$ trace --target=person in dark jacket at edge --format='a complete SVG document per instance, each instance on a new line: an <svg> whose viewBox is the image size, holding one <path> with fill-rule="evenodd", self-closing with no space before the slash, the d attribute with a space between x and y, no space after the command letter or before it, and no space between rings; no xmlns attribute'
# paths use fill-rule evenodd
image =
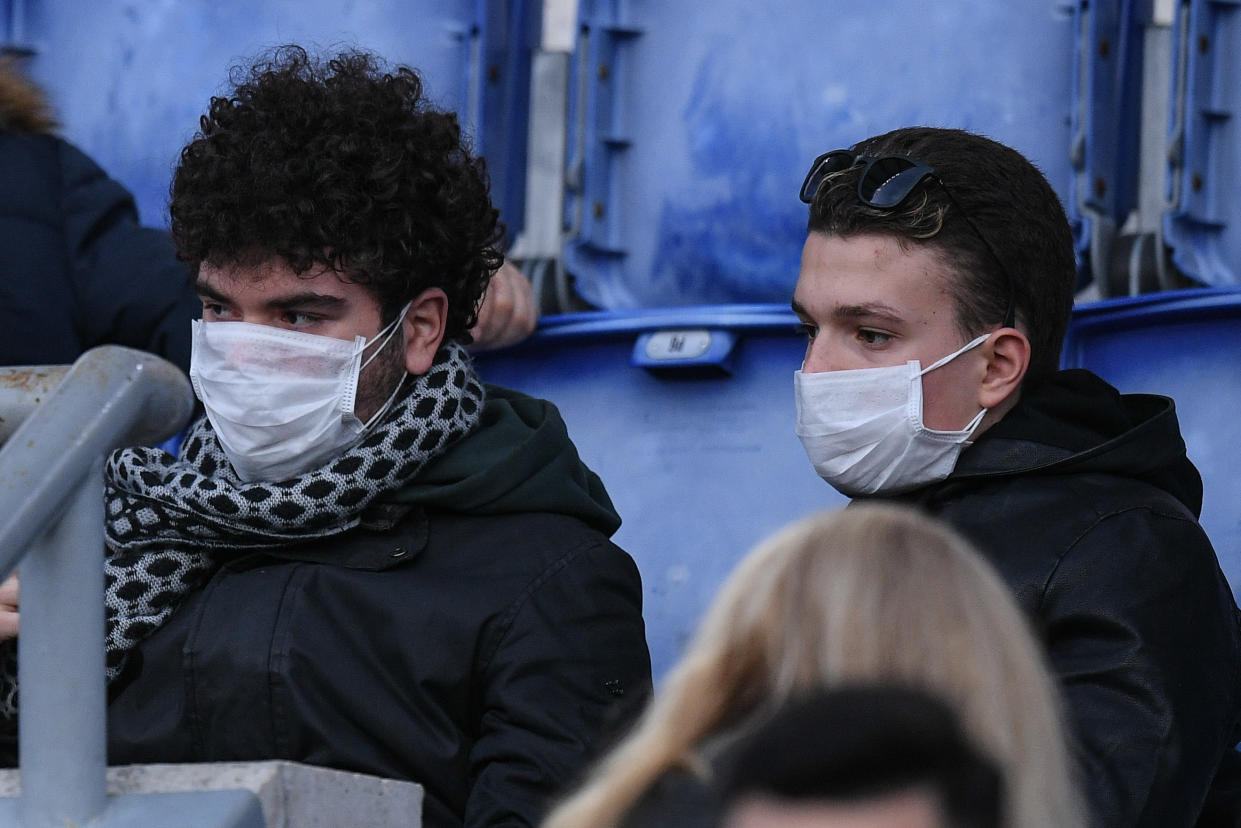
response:
<svg viewBox="0 0 1241 828"><path fill-rule="evenodd" d="M581 462L553 405L480 382L465 351L480 299L500 261L502 230L488 194L484 165L465 146L455 117L428 104L417 73L356 50L321 59L289 45L256 59L227 96L215 98L175 169L170 210L177 253L195 269L203 319L194 322L190 376L207 415L191 427L177 457L149 447L117 451L106 462L106 583L110 763L283 759L418 782L425 787L425 826L531 825L591 756L603 730L650 691L639 574L631 558L607 539L621 523L599 479ZM16 678L10 674L4 712L14 720Z"/></svg>
<svg viewBox="0 0 1241 828"><path fill-rule="evenodd" d="M1076 278L1072 235L1060 202L1042 174L1018 152L989 139L959 130L906 127L815 158L800 195L809 206L808 234L792 305L809 336L805 360L795 377L798 434L818 474L848 497L902 500L946 520L979 546L1009 584L1040 635L1066 698L1081 783L1098 827L1238 825L1241 634L1236 603L1200 524L1201 478L1188 458L1171 399L1150 395L1123 395L1086 370L1057 371Z"/></svg>
<svg viewBox="0 0 1241 828"><path fill-rule="evenodd" d="M0 239L4 240L5 262L0 277L0 365L48 365L72 363L86 349L103 344L117 344L153 352L187 369L191 352L186 322L200 309L184 264L179 263L168 232L140 225L132 195L81 151L53 133L57 125L41 92L23 76L13 59L0 59L0 214Z"/></svg>

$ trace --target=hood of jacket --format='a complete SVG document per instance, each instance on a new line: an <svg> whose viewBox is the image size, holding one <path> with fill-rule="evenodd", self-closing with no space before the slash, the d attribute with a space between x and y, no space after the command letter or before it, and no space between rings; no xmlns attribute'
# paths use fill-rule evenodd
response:
<svg viewBox="0 0 1241 828"><path fill-rule="evenodd" d="M600 479L581 460L556 407L552 403L497 386L486 385L486 400L478 429L452 447L387 500L443 511L474 514L506 514L520 512L548 512L575 517L610 537L622 523Z"/></svg>
<svg viewBox="0 0 1241 828"><path fill-rule="evenodd" d="M1187 456L1172 399L1162 396L1143 394L1122 394L1091 372L1075 369L1058 372L1038 385L1024 389L1020 402L1001 420L985 432L961 457L948 481L962 481L1017 475L1052 475L1089 472L1119 475L1138 479L1171 493L1196 515L1201 511L1202 484L1200 475Z"/></svg>

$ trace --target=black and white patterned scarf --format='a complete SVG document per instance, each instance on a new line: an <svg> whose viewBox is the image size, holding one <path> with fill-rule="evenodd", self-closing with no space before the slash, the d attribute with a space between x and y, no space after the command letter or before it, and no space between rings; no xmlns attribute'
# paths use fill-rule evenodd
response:
<svg viewBox="0 0 1241 828"><path fill-rule="evenodd" d="M177 458L159 449L139 447L119 450L110 456L105 467L106 578L105 593L108 681L119 675L129 651L166 621L185 595L202 584L226 560L257 550L269 549L342 533L367 521L367 509L386 493L402 487L432 460L478 425L485 394L463 346L452 342L441 349L432 368L409 385L378 424L362 440L321 466L294 478L275 482L246 482L237 477L206 418L200 419L188 432ZM16 668L8 656L0 673L0 717L11 718L16 711Z"/></svg>

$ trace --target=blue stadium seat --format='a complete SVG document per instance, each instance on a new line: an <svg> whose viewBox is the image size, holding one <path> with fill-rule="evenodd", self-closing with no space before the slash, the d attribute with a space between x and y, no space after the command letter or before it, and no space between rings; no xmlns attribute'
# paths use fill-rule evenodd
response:
<svg viewBox="0 0 1241 828"><path fill-rule="evenodd" d="M1075 44L1080 30L1072 5L1037 2L968 3L897 0L879 7L796 0L779 4L779 11L751 0L718 0L710 3L580 0L569 109L565 263L582 297L596 307L611 309L747 302L787 303L795 281L807 214L796 194L811 160L818 154L897 127L919 124L973 129L1014 146L1038 163L1069 206L1073 174L1069 156Z"/></svg>
<svg viewBox="0 0 1241 828"><path fill-rule="evenodd" d="M577 314L546 318L535 336L516 348L478 355L477 364L484 380L552 400L560 409L585 462L602 477L625 523L614 539L634 556L643 574L646 623L656 677L673 664L722 581L754 543L790 521L817 510L842 505L846 500L815 475L794 432L793 373L800 365L806 342L796 331L797 320L786 306L750 305Z"/></svg>
<svg viewBox="0 0 1241 828"><path fill-rule="evenodd" d="M298 43L317 50L357 47L375 51L393 63L405 63L421 71L429 97L440 106L456 111L476 150L487 157L493 198L513 234L521 230L524 211L531 50L537 43L543 5L533 0L509 0L503 3L468 0L379 0L343 4L334 0L256 3L245 0L189 0L171 4L39 3L37 14L27 14L25 37L37 47L31 70L52 97L65 137L84 150L134 194L143 223L153 226L166 224L170 172L180 150L195 129L211 95L224 89L230 66L277 44ZM17 17L21 4L0 3L0 18ZM0 20L1 35L10 20Z"/></svg>
<svg viewBox="0 0 1241 828"><path fill-rule="evenodd" d="M1204 487L1202 522L1216 548L1223 569L1237 595L1241 595L1241 474L1241 443L1234 433L1241 402L1241 292L1236 289L1197 289L1105 301L1077 307L1066 342L1062 365L1091 369L1124 392L1160 393L1174 398L1190 458L1202 472Z"/></svg>

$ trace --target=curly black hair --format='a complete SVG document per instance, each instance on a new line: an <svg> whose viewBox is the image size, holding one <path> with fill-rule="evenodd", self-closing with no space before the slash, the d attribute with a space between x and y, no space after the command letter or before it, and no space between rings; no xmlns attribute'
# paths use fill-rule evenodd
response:
<svg viewBox="0 0 1241 828"><path fill-rule="evenodd" d="M300 275L317 265L329 266L345 280L367 286L379 302L386 319L426 288L441 287L449 297L446 337L467 342L489 277L501 265L504 229L491 202L484 160L473 156L453 113L439 110L425 100L420 75L404 65L389 72L378 57L362 51L346 51L327 59L313 58L300 46L286 45L232 70L233 93L226 97L213 97L193 140L182 150L171 188L171 229L180 257L195 268L204 261L218 267L277 256Z"/></svg>

